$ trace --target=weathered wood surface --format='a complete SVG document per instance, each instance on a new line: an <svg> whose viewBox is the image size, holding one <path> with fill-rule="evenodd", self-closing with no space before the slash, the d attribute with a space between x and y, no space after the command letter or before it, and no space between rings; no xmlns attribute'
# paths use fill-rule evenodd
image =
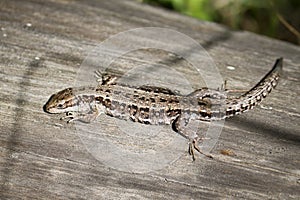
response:
<svg viewBox="0 0 300 200"><path fill-rule="evenodd" d="M57 0L45 1L31 0L27 1L4 0L0 1L0 77L1 98L0 121L0 199L217 199L243 198L250 199L300 199L300 158L299 154L300 146L299 103L300 47L246 32L234 32L215 24L202 22L164 10L140 4L134 1L73 1ZM65 124L55 116L44 113L42 107L52 93L64 88L72 86L81 63L92 48L98 43L119 32L134 28L147 26L166 27L182 32L193 38L207 50L216 63L224 79L228 80L228 88L248 89L269 70L277 57L284 57L284 75L278 87L261 106L243 115L227 120L217 144L211 153L215 159L201 158L192 163L189 156L185 155L164 169L144 174L139 174L114 170L98 161L87 151L79 138L74 132L74 126ZM222 155L219 151L231 149L237 155L233 156ZM228 65L237 67L234 71L226 69Z"/></svg>

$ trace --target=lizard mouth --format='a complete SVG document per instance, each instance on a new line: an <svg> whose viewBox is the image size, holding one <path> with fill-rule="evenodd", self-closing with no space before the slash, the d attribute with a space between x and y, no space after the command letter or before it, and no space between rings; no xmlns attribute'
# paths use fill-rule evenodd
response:
<svg viewBox="0 0 300 200"><path fill-rule="evenodd" d="M47 102L43 107L44 112L48 113L53 114L53 112L51 112L51 108L49 108L49 104Z"/></svg>
<svg viewBox="0 0 300 200"><path fill-rule="evenodd" d="M51 107L47 102L43 107L44 112L51 114L56 114L68 112L66 110L57 108L58 107Z"/></svg>
<svg viewBox="0 0 300 200"><path fill-rule="evenodd" d="M62 111L58 109L52 105L51 107L52 101L52 96L43 107L44 112L52 114L56 113L60 113Z"/></svg>

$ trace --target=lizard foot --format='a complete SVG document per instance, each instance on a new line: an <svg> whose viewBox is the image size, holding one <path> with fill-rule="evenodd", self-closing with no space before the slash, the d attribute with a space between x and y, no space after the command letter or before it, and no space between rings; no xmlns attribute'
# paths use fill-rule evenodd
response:
<svg viewBox="0 0 300 200"><path fill-rule="evenodd" d="M193 161L195 161L195 153L194 149L195 149L201 154L207 157L212 159L213 157L212 155L204 153L205 152L202 152L198 145L200 139L201 140L203 139L195 138L194 139L191 139L190 143L189 141L189 147L188 151L189 153L192 157Z"/></svg>

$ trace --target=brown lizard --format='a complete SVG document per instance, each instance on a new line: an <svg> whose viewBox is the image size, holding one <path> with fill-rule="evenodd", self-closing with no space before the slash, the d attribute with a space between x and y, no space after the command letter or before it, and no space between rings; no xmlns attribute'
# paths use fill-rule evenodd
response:
<svg viewBox="0 0 300 200"><path fill-rule="evenodd" d="M208 157L212 157L202 152L198 146L198 142L202 139L197 136L190 137L186 132L185 128L191 120L209 121L220 120L245 112L253 108L257 105L276 87L282 68L282 58L278 58L272 69L251 89L239 97L231 98L227 98L226 92L219 90L204 88L198 89L187 95L181 95L168 89L154 86L148 86L134 87L117 83L115 78L109 76L103 77L98 86L92 87L67 88L51 96L47 103L44 106L44 111L51 113L68 113L65 118L69 122L79 120L87 123L96 119L101 113L124 120L129 120L151 125L172 125L172 129L178 133L189 139L189 153L195 161L194 149Z"/></svg>

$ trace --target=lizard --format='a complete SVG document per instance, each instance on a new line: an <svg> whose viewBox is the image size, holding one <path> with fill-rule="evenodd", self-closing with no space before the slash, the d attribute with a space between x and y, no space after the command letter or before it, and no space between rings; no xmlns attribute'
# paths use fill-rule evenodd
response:
<svg viewBox="0 0 300 200"><path fill-rule="evenodd" d="M252 109L260 103L277 85L282 69L283 58L278 58L273 67L255 86L243 94L237 97L227 98L226 92L216 89L210 89L205 87L198 89L187 95L182 95L167 88L146 85L137 87L123 84L116 82L116 77L108 76L102 76L101 80L98 80L98 86L67 88L52 95L43 108L45 112L53 114L66 113L66 116L60 119L66 119L68 123L77 120L88 123L92 122L102 113L115 118L152 125L171 125L172 129L189 140L189 146L188 151L194 161L195 159L195 150L211 159L212 156L201 151L198 144L202 139L196 135L191 136L186 133L185 129L191 120L197 120L209 122L217 120L222 120L242 113Z"/></svg>

